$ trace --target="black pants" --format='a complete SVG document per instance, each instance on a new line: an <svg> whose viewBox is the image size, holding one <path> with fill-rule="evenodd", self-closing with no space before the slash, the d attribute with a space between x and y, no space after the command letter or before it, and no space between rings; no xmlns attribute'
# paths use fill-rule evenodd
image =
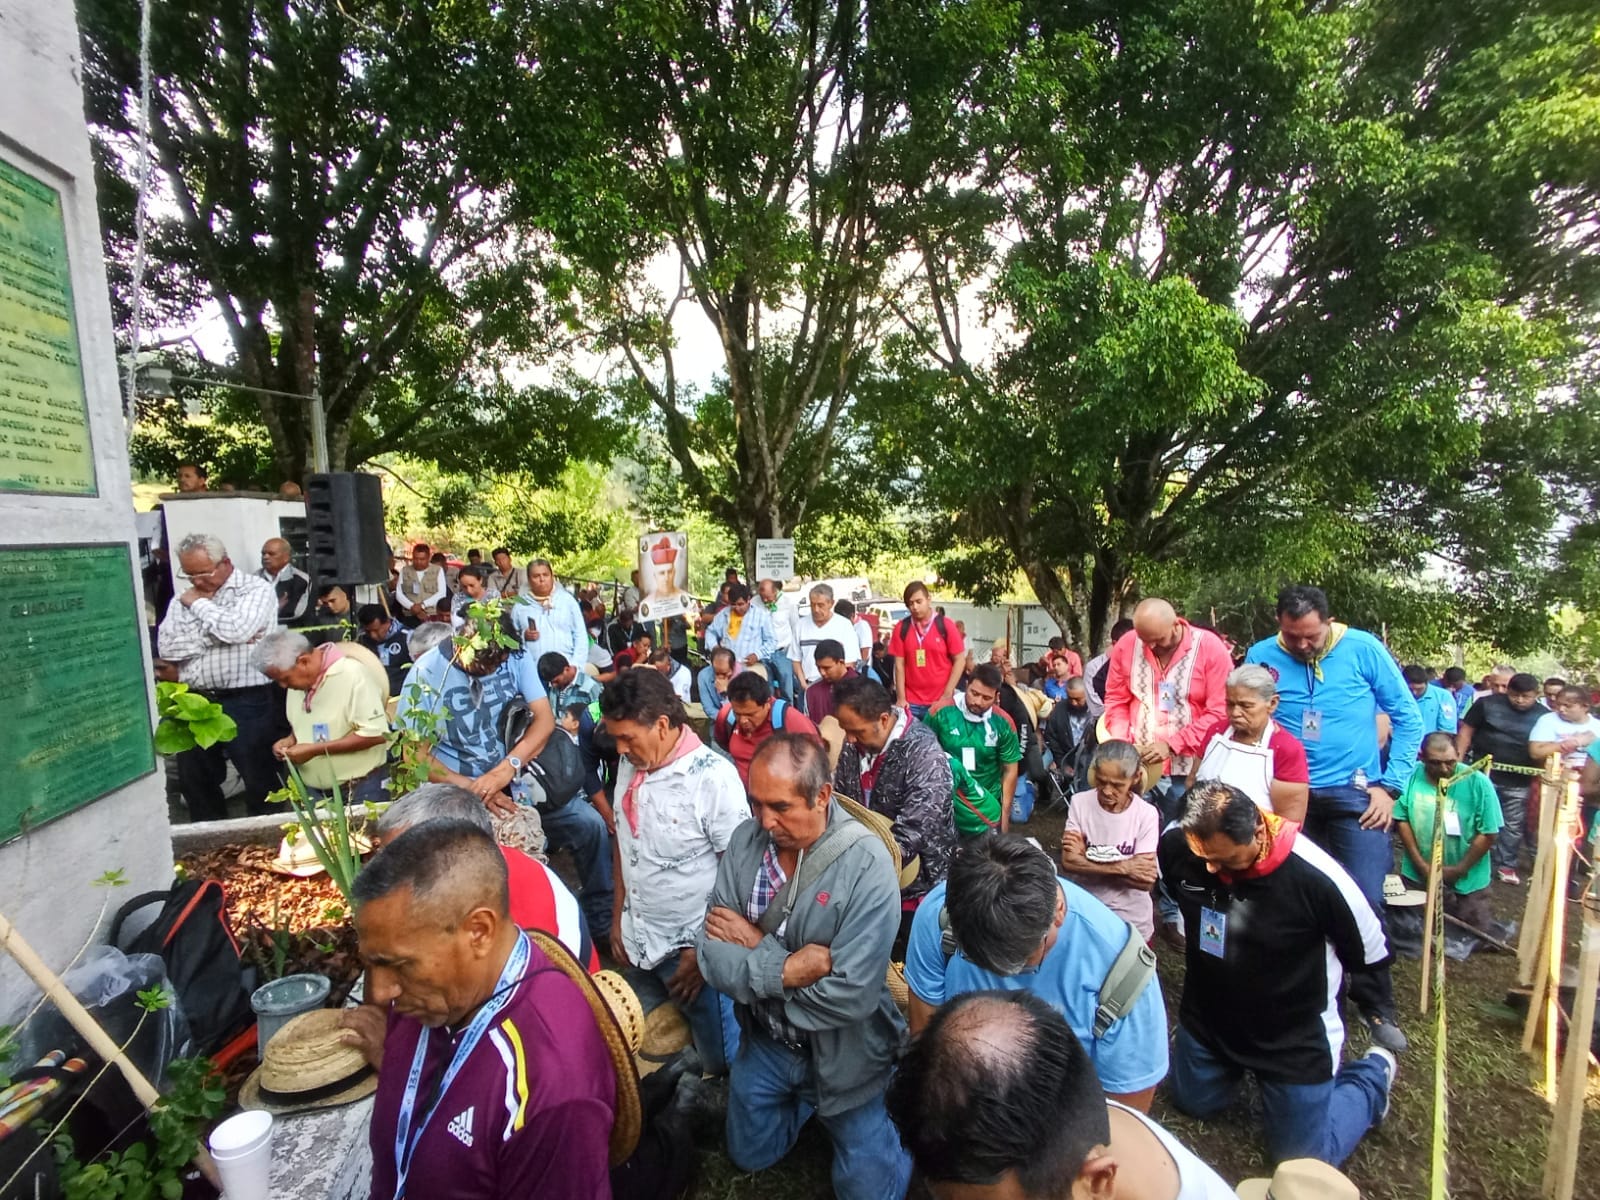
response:
<svg viewBox="0 0 1600 1200"><path fill-rule="evenodd" d="M268 684L213 696L238 727L237 736L229 742L184 751L177 756L179 784L193 821L219 820L228 817L222 786L228 762L232 762L243 782L247 814L258 815L271 811L265 799L268 793L282 787L280 768L272 753L273 742L288 733L282 688Z"/></svg>

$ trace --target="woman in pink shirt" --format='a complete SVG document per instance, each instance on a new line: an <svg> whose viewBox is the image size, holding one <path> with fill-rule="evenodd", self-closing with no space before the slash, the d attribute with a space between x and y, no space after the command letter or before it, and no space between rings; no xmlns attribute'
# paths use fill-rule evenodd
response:
<svg viewBox="0 0 1600 1200"><path fill-rule="evenodd" d="M1156 854L1161 820L1154 806L1142 798L1143 773L1137 748L1127 741L1109 741L1096 748L1087 773L1093 789L1072 795L1062 839L1062 872L1135 927L1148 943L1154 932L1152 890L1157 878Z"/></svg>

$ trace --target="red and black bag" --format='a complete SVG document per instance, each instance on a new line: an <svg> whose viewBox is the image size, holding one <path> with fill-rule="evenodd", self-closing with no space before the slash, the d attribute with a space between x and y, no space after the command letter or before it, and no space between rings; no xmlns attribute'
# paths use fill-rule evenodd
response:
<svg viewBox="0 0 1600 1200"><path fill-rule="evenodd" d="M150 892L134 897L119 909L111 929L110 942L127 954L150 953L160 957L190 1026L196 1054L213 1055L254 1022L239 943L228 921L225 888L216 880L179 881L168 892ZM132 913L159 903L162 908L152 922L124 941L123 926Z"/></svg>

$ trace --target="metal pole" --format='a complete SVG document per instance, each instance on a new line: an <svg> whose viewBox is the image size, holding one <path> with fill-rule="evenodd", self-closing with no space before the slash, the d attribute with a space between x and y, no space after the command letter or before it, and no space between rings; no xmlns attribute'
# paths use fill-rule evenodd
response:
<svg viewBox="0 0 1600 1200"><path fill-rule="evenodd" d="M325 424L324 407L319 385L313 384L310 394L310 414L313 468L316 473L323 474L329 473L330 469Z"/></svg>

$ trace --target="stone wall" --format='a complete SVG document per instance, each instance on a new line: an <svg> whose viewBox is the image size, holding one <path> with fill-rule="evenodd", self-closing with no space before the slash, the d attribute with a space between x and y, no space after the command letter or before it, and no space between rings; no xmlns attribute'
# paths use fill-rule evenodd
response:
<svg viewBox="0 0 1600 1200"><path fill-rule="evenodd" d="M89 144L83 116L78 33L72 4L27 0L0 0L0 161L54 187L61 195L98 495L57 496L0 490L0 545L11 547L95 543L127 544L132 564L137 550L126 443ZM90 882L111 869L125 872L128 886L110 890L111 908L136 892L170 885L172 858L163 779L153 771L106 796L0 846L0 908L51 965L60 968L93 933L105 893ZM0 954L0 1023L30 1001L31 992L9 959ZM8 735L0 712L0 739ZM143 657L148 680L148 647ZM15 778L0 785L18 787Z"/></svg>

